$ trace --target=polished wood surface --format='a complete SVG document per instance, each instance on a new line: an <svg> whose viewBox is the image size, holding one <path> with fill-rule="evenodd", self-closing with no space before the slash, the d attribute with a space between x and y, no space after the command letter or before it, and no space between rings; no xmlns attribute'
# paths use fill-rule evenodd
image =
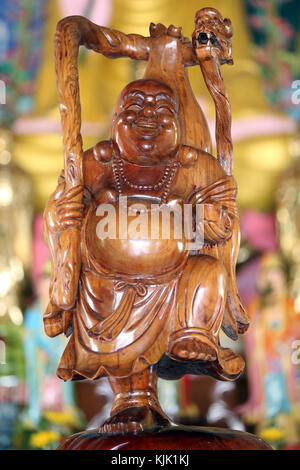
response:
<svg viewBox="0 0 300 470"><path fill-rule="evenodd" d="M95 431L91 431L83 433L78 433L63 441L58 450L117 450L121 451L132 450L176 450L180 451L189 450L272 450L270 446L263 441L252 434L215 428L205 428L189 426L174 426L153 432L145 432L139 435L130 434L115 436L101 436Z"/></svg>
<svg viewBox="0 0 300 470"><path fill-rule="evenodd" d="M114 435L164 428L170 423L158 404L156 386L157 377L175 379L187 374L208 374L221 380L234 380L242 373L245 361L237 354L219 344L220 328L233 340L248 329L249 320L238 296L235 273L235 267L239 244L239 221L236 203L237 186L232 174L233 163L230 104L221 71L221 64L232 64L231 48L232 24L214 9L206 8L196 12L194 33L191 40L183 36L181 27L150 24L150 37L122 33L99 26L82 17L68 17L59 22L55 38L56 74L62 122L65 164L55 191L49 199L44 216L45 237L51 253L52 269L49 305L44 316L45 331L50 337L63 333L70 337L58 367L58 374L63 380L96 379L107 375L115 396L110 418L99 428L102 434ZM120 93L112 119L110 138L83 152L80 130L81 118L77 57L80 44L110 58L127 57L148 62L144 78L128 84ZM198 65L216 107L217 157L211 155L211 140L205 118L189 84L187 67ZM171 214L170 233L164 237L163 210ZM180 231L179 237L174 229L180 213ZM147 230L137 229L142 220ZM193 230L184 230L186 222ZM111 232L100 231L105 225ZM201 208L201 218L196 216Z"/></svg>

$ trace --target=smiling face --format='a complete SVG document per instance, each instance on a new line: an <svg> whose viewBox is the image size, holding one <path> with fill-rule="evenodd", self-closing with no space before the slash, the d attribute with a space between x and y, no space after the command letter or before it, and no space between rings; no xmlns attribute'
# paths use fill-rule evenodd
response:
<svg viewBox="0 0 300 470"><path fill-rule="evenodd" d="M128 161L142 165L155 165L161 162L171 160L176 154L178 149L180 138L180 128L178 114L178 102L172 90L167 86L157 81L144 79L133 82L126 86L121 93L117 103L115 115L112 123L111 134L112 138L117 144L119 148L121 157Z"/></svg>
<svg viewBox="0 0 300 470"><path fill-rule="evenodd" d="M203 8L196 13L195 20L195 30L193 36L194 45L198 53L198 58L206 59L213 55L218 56L221 64L226 63L231 65L233 64L232 55L232 43L231 39L233 35L233 28L230 20L226 18L224 20L222 16L215 8Z"/></svg>

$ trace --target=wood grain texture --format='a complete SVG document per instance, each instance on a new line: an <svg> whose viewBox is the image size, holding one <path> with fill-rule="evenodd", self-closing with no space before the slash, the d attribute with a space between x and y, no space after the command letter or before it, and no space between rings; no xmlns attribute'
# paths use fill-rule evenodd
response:
<svg viewBox="0 0 300 470"><path fill-rule="evenodd" d="M116 436L102 436L96 431L91 431L84 433L79 433L68 438L59 446L58 450L136 450L195 450L199 451L204 450L272 450L270 446L260 439L255 436L248 433L229 431L224 429L178 426L174 426L153 432L149 432L135 435L131 434Z"/></svg>
<svg viewBox="0 0 300 470"><path fill-rule="evenodd" d="M221 380L235 380L243 372L244 362L239 355L220 345L219 336L221 327L232 340L248 328L249 320L238 296L235 273L235 267L239 244L239 221L236 203L237 186L232 174L233 161L230 105L221 71L221 64L232 64L231 49L232 25L214 9L203 9L196 13L195 30L191 40L183 36L180 27L150 24L150 37L124 33L99 26L80 16L66 18L59 22L55 38L55 54L58 92L62 122L65 164L56 189L48 201L44 216L45 237L51 253L52 271L49 304L44 316L45 331L50 337L63 333L70 337L58 367L58 374L63 380L92 379L108 376L115 398L110 417L101 427L101 432L111 435L163 428L171 424L159 406L156 388L157 376L172 380L186 374L208 374ZM83 152L80 130L81 118L77 59L80 44L110 58L125 57L148 61L144 78L128 84L121 92L113 115L109 139ZM197 64L215 103L217 156L211 155L211 140L204 115L193 93L188 79L187 68ZM137 225L137 219L146 223L146 230L132 233L131 228ZM168 237L164 233L165 210L170 220ZM99 229L107 223L111 231L109 236ZM192 228L191 234L184 229L187 221ZM178 236L176 223L179 219L180 232ZM201 208L201 218L196 217Z"/></svg>

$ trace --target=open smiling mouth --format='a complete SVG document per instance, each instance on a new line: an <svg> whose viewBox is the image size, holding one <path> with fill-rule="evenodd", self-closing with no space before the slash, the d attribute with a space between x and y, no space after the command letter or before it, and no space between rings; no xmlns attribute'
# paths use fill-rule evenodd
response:
<svg viewBox="0 0 300 470"><path fill-rule="evenodd" d="M158 121L139 120L133 125L136 130L140 135L149 136L151 137L157 135L160 131L160 125L156 122Z"/></svg>

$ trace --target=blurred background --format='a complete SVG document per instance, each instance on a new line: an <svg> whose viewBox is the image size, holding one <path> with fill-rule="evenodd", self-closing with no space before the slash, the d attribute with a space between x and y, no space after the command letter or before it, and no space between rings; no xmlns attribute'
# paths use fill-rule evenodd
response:
<svg viewBox="0 0 300 470"><path fill-rule="evenodd" d="M238 264L238 281L241 296L252 318L252 325L245 336L230 346L242 353L248 363L244 375L235 383L218 382L211 378L187 376L180 381L159 383L160 400L164 409L177 423L220 426L254 432L279 449L300 448L300 252L300 1L293 0L148 0L1 0L0 19L0 449L54 449L63 436L82 429L97 427L108 415L112 397L106 378L96 382L62 383L55 375L59 357L64 347L63 338L48 339L43 332L42 315L48 295L50 269L48 252L42 237L42 213L46 200L54 189L63 163L62 143L53 54L53 38L57 21L66 15L84 15L96 23L123 31L147 35L150 21L182 26L185 36L191 36L195 11L203 7L210 6L219 9L223 16L231 18L235 31L233 42L234 67L222 67L233 110L234 172L239 188L238 199L241 217L242 241ZM127 83L142 76L145 64L125 59L109 60L98 54L82 49L79 58L84 147L88 148L108 136L111 115L118 94ZM214 109L198 67L189 68L190 80L195 94L205 113L213 135L214 131ZM222 336L223 346L230 343Z"/></svg>

